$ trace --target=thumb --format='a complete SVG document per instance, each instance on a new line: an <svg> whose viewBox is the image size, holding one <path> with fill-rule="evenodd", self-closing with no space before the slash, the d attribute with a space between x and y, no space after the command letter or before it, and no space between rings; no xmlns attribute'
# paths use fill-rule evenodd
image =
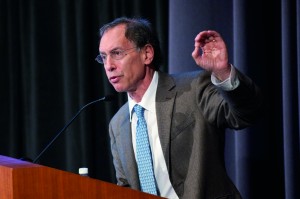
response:
<svg viewBox="0 0 300 199"><path fill-rule="evenodd" d="M198 61L196 61L200 58L198 57L201 57L201 53L200 55L201 51L200 53L201 49L200 51L201 48L197 46L195 46L195 48L193 52L192 51L192 56L193 58L196 62L198 65Z"/></svg>

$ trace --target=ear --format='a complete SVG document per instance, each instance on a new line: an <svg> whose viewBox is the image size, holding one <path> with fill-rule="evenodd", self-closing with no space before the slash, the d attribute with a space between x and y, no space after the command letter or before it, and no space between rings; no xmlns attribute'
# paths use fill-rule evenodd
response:
<svg viewBox="0 0 300 199"><path fill-rule="evenodd" d="M154 57L154 47L153 49L152 45L148 44L143 47L144 63L145 65L149 65L151 64Z"/></svg>

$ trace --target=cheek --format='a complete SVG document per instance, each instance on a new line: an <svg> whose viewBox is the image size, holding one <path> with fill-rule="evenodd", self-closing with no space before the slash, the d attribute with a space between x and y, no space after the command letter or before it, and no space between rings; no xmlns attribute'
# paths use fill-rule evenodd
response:
<svg viewBox="0 0 300 199"><path fill-rule="evenodd" d="M132 66L129 70L128 72L127 70L128 74L129 75L130 75L129 79L133 81L137 81L144 78L145 74L145 69L143 65L132 65Z"/></svg>
<svg viewBox="0 0 300 199"><path fill-rule="evenodd" d="M127 64L122 66L124 66L123 68L123 72L127 74L125 75L131 76L133 78L139 76L144 73L144 67L145 69L143 62L142 64L141 60L136 58L137 59L132 59L132 61L125 63Z"/></svg>

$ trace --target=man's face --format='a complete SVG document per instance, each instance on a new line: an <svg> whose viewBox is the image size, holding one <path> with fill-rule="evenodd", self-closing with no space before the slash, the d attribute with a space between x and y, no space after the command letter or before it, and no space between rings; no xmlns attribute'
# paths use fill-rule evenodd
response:
<svg viewBox="0 0 300 199"><path fill-rule="evenodd" d="M143 50L137 49L134 43L129 41L125 36L125 25L119 25L115 27L106 31L102 37L99 46L99 53L107 58L104 61L104 66L108 79L117 92L134 92L139 86L142 82L146 74L145 60ZM125 56L120 59L115 59L111 55L115 53L121 52L125 50Z"/></svg>

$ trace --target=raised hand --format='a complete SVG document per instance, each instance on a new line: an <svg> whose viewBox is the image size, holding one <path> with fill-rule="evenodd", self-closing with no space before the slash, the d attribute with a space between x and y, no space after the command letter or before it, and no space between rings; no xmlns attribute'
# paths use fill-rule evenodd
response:
<svg viewBox="0 0 300 199"><path fill-rule="evenodd" d="M230 65L228 62L228 55L226 45L221 36L218 32L211 30L206 30L208 31L203 31L198 34L195 38L195 48L193 52L192 51L192 56L194 59L197 65L206 70L212 72L220 81L224 80L228 78L230 74Z"/></svg>

